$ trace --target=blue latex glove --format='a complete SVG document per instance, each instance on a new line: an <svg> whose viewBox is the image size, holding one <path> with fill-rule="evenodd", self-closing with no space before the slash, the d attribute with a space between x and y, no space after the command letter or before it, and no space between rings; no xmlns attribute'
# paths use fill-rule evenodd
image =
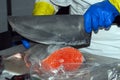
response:
<svg viewBox="0 0 120 80"><path fill-rule="evenodd" d="M25 40L27 39L23 39L21 40L23 45L26 49L29 49L30 48L30 44L29 41Z"/></svg>
<svg viewBox="0 0 120 80"><path fill-rule="evenodd" d="M105 1L94 4L90 6L84 15L84 19L85 19L84 23L85 27L85 31L88 33L92 32L92 30L96 32L97 32L99 28L103 28L108 29L114 20L117 15L119 15L119 13L115 7L108 1L110 0L105 0Z"/></svg>

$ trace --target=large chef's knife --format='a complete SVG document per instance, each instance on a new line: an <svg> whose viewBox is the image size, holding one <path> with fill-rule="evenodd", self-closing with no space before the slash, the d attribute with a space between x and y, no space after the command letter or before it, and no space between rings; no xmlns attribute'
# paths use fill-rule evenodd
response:
<svg viewBox="0 0 120 80"><path fill-rule="evenodd" d="M8 20L13 30L15 31L24 37L36 42L46 44L59 44L75 46L89 46L91 37L91 35L85 32L84 29L84 23L83 25L84 21L83 16L79 15L54 15L50 16L50 15L48 16L10 16L9 15Z"/></svg>

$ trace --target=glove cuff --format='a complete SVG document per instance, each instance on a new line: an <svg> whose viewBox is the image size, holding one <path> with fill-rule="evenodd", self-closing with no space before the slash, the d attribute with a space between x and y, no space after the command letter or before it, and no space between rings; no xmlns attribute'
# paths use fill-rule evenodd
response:
<svg viewBox="0 0 120 80"><path fill-rule="evenodd" d="M33 11L33 15L53 15L55 12L54 6L51 4L47 2L43 1L40 1L35 3Z"/></svg>
<svg viewBox="0 0 120 80"><path fill-rule="evenodd" d="M115 7L118 11L119 13L120 11L120 0L109 0L110 3L115 6Z"/></svg>

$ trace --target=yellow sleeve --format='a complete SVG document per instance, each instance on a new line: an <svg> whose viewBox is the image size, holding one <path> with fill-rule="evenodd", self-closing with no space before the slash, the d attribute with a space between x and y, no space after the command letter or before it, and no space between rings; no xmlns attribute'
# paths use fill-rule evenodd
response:
<svg viewBox="0 0 120 80"><path fill-rule="evenodd" d="M55 14L55 10L54 6L50 3L46 1L42 0L44 1L39 1L35 2L33 10L33 15L51 15Z"/></svg>
<svg viewBox="0 0 120 80"><path fill-rule="evenodd" d="M111 4L113 4L120 13L120 0L109 0Z"/></svg>

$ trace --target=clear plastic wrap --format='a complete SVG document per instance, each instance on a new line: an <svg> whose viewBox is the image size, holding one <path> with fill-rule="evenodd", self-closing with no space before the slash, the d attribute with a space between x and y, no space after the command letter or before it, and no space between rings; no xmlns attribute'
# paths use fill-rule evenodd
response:
<svg viewBox="0 0 120 80"><path fill-rule="evenodd" d="M43 70L41 66L37 64L33 64L35 65L32 65L31 70L30 68L31 74L32 76L30 77L35 76L37 77L41 80L91 80L89 79L90 77L90 71L91 69L89 68L92 68L93 64L83 64L81 68L80 69L75 71L72 71L68 72L70 71L66 71L65 72L64 67L61 66L59 69L55 70L50 69L52 70L50 71L52 72L48 71L47 72ZM67 65L71 65L73 64L69 64ZM32 80L34 80L33 78Z"/></svg>
<svg viewBox="0 0 120 80"><path fill-rule="evenodd" d="M62 68L58 70L56 70L54 74L50 72L46 72L39 66L41 65L36 64L32 65L31 70L31 76L32 74L31 79L33 75L34 76L38 77L40 80L120 80L120 65L119 63L105 64L98 65L94 64L84 63L82 67L76 71L72 72L68 72L64 71L64 69ZM34 78L31 80L35 80ZM60 74L59 72L60 70ZM39 70L36 70L37 69Z"/></svg>
<svg viewBox="0 0 120 80"><path fill-rule="evenodd" d="M111 58L103 57L95 55L93 55L89 56L89 54L83 53L84 57L85 57L85 61L80 68L74 71L65 71L63 66L62 65L58 68L60 69L53 70L52 67L50 71L45 71L41 64L40 64L43 59L49 55L49 53L50 53L62 47L65 47L63 46L52 46L52 47L50 46L39 44L35 46L29 50L25 52L26 54L25 59L26 63L29 67L30 68L31 80L37 80L36 78L38 78L38 80L116 80L120 80L120 62L119 62L120 60L116 60ZM65 64L71 66L76 63L72 63L74 64ZM98 59L95 59L96 58Z"/></svg>

